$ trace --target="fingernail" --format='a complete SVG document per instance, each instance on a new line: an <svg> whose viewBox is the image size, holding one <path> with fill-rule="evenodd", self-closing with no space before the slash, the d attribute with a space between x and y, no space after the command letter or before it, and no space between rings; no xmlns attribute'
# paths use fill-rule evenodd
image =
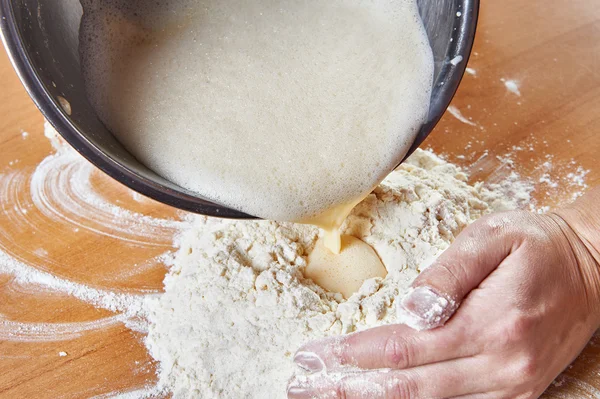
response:
<svg viewBox="0 0 600 399"><path fill-rule="evenodd" d="M399 322L418 330L423 330L430 329L442 326L453 314L456 307L455 302L437 293L430 288L425 286L421 286L410 290L402 299L398 307L398 316Z"/></svg>
<svg viewBox="0 0 600 399"><path fill-rule="evenodd" d="M313 398L312 392L304 388L296 386L291 386L290 388L289 386L287 393L288 399L309 399Z"/></svg>
<svg viewBox="0 0 600 399"><path fill-rule="evenodd" d="M321 358L312 352L304 351L298 351L294 357L294 362L300 367L306 371L311 372L316 372L320 371L324 368L324 364Z"/></svg>

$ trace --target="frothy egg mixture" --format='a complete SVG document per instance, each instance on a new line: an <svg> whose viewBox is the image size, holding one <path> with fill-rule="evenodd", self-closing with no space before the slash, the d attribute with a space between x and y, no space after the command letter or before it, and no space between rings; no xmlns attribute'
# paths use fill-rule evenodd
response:
<svg viewBox="0 0 600 399"><path fill-rule="evenodd" d="M84 12L80 33L80 53L88 97L104 123L137 159L165 178L214 201L265 219L316 224L328 233L323 243L334 252L340 252L342 241L337 230L348 214L405 156L428 112L432 85L433 55L414 0L275 0L253 1L219 0L114 0L100 1L83 0ZM316 253L310 271L318 283L321 276L344 275L352 287L371 277L385 275L385 270L370 247L358 240L344 240L349 243L345 260L335 261L325 253ZM322 286L346 293L346 288L327 286L331 278L322 278ZM363 263L358 270L349 272L356 263Z"/></svg>

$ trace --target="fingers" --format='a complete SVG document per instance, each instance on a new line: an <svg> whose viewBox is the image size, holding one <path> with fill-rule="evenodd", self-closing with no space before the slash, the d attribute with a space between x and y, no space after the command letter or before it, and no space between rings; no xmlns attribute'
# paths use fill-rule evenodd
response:
<svg viewBox="0 0 600 399"><path fill-rule="evenodd" d="M486 389L495 389L494 375L483 373L484 360L476 357L471 357L404 370L357 371L342 373L321 373L293 378L288 387L288 399L307 399L311 398L328 399L405 399L429 399L453 397L480 392Z"/></svg>
<svg viewBox="0 0 600 399"><path fill-rule="evenodd" d="M454 314L459 304L469 292L478 286L513 250L518 243L510 234L512 227L519 221L514 212L510 214L499 214L481 219L465 229L448 249L429 267L420 274L412 285L413 289L406 294L399 304L398 309L398 321L418 330L424 330L438 327L442 325Z"/></svg>
<svg viewBox="0 0 600 399"><path fill-rule="evenodd" d="M506 397L506 394L502 392L492 392L490 393L480 393L457 396L456 396L450 399L502 399Z"/></svg>
<svg viewBox="0 0 600 399"><path fill-rule="evenodd" d="M362 369L379 369L384 368L401 369L474 355L480 352L477 338L467 335L466 325L458 321L450 323L443 329L418 332L406 326L400 325L394 325L384 326L345 336L335 337L313 342L303 346L297 353L294 360L300 367L310 372L316 372L326 369L330 371L349 366L358 367Z"/></svg>

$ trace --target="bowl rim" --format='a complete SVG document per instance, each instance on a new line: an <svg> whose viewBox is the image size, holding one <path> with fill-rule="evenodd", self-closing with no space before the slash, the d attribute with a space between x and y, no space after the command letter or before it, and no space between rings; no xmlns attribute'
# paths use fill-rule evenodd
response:
<svg viewBox="0 0 600 399"><path fill-rule="evenodd" d="M45 118L74 149L95 166L114 179L137 192L154 200L179 209L209 216L234 219L260 219L253 216L184 192L184 188L178 191L143 176L119 162L89 140L72 122L67 114L44 85L25 48L24 41L18 28L12 0L0 0L0 35L11 63L27 92ZM459 40L454 41L449 52L463 57L462 61L455 66L445 62L440 71L444 88L437 98L432 99L429 112L430 118L421 128L413 144L406 155L404 160L418 148L442 117L454 96L464 75L474 42L479 12L479 0L462 0L463 12L458 19Z"/></svg>

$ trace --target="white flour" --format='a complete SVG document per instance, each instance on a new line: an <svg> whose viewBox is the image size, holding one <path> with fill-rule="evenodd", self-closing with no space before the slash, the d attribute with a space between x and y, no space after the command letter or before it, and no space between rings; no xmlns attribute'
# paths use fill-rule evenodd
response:
<svg viewBox="0 0 600 399"><path fill-rule="evenodd" d="M507 90L512 93L520 97L521 95L519 84L520 83L515 80L502 78L501 80L504 84Z"/></svg>
<svg viewBox="0 0 600 399"><path fill-rule="evenodd" d="M461 122L471 126L477 126L477 124L471 120L465 117L462 113L456 106L452 105L447 108L448 112L458 120Z"/></svg>
<svg viewBox="0 0 600 399"><path fill-rule="evenodd" d="M469 186L465 175L456 167L428 152L419 150L356 208L343 227L345 233L358 237L371 245L381 257L389 272L387 278L367 280L359 292L345 301L339 294L329 294L301 276L306 256L311 250L318 236L318 229L307 226L261 221L230 221L197 217L192 222L192 227L182 232L178 240L179 248L165 282L165 294L146 301L150 326L146 343L152 356L160 362L160 387L174 393L174 397L231 398L284 398L287 381L295 371L292 359L294 353L303 343L320 337L347 333L395 321L394 300L405 292L411 281L441 253L464 227L484 214L499 209L511 209L529 198L524 186L518 194L506 199L504 186L499 184L490 191L482 185Z"/></svg>

